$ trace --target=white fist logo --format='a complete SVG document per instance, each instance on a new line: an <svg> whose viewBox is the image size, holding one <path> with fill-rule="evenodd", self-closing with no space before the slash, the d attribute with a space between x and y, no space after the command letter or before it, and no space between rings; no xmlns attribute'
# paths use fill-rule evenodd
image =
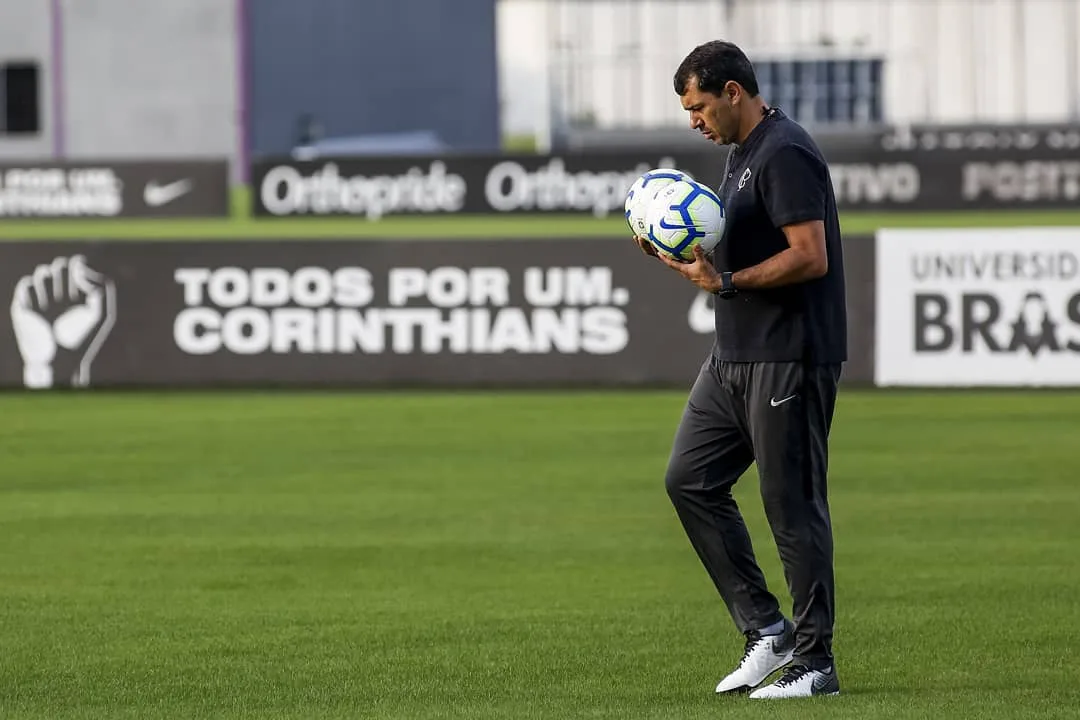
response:
<svg viewBox="0 0 1080 720"><path fill-rule="evenodd" d="M58 257L50 263L37 266L33 272L21 278L16 285L11 306L11 314L16 342L24 364L24 384L29 388L52 388L55 378L76 387L89 385L91 364L115 323L115 286L112 280L88 267L82 254L68 258Z"/></svg>

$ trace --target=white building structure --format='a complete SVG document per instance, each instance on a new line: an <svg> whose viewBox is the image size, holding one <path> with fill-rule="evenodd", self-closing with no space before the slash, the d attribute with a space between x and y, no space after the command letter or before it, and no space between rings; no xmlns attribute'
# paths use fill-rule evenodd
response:
<svg viewBox="0 0 1080 720"><path fill-rule="evenodd" d="M883 59L882 106L887 123L1011 123L1066 122L1080 120L1080 0L499 0L497 24L504 133L537 135L543 146L553 123L573 122L598 127L660 127L684 124L687 118L672 90L671 77L680 60L695 44L712 39L729 39L744 48L753 60L825 57L875 57Z"/></svg>

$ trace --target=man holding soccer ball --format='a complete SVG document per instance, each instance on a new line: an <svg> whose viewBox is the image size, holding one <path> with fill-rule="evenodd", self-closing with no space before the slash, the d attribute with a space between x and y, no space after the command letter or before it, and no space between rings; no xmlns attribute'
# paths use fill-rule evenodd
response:
<svg viewBox="0 0 1080 720"><path fill-rule="evenodd" d="M716 333L713 348L694 384L675 437L666 475L667 492L693 546L746 641L742 662L716 686L717 693L751 691L750 698L786 698L839 693L839 683L832 652L834 608L833 542L827 494L828 441L842 364L846 359L846 318L843 261L837 209L826 161L807 132L777 108L770 108L759 95L754 70L746 55L732 43L713 41L695 48L678 67L673 83L692 126L712 142L733 145L717 195L723 202L724 233L710 255L699 242L685 261L661 251L646 237L634 237L641 249L714 296ZM732 486L756 461L765 511L779 551L793 603L792 621L785 617L756 562L749 535L732 493ZM772 684L762 684L781 667L785 670Z"/></svg>

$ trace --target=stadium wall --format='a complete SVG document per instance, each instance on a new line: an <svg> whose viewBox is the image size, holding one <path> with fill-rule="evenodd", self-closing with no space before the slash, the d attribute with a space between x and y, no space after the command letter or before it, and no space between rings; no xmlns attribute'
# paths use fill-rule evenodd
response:
<svg viewBox="0 0 1080 720"><path fill-rule="evenodd" d="M714 339L713 298L643 256L624 238L409 239L321 240L301 237L268 241L48 241L0 243L0 292L10 308L0 319L0 388L122 387L585 388L688 387ZM845 236L849 355L841 382L852 387L1080 387L1080 228L1068 227L882 229L873 236ZM400 258L402 241L412 248L407 263Z"/></svg>
<svg viewBox="0 0 1080 720"><path fill-rule="evenodd" d="M53 89L53 44L51 39L52 15L50 4L44 0L36 0L32 2L0 2L0 66L9 62L36 62L40 68L40 111L43 124L40 134L11 136L4 134L0 118L0 157L10 160L48 157L52 154L54 123L51 105ZM4 90L0 87L0 98Z"/></svg>
<svg viewBox="0 0 1080 720"><path fill-rule="evenodd" d="M232 0L185 0L181 2L148 2L144 0L62 0L63 106L52 110L63 117L63 135L59 154L69 159L137 159L171 157L235 156L238 142L238 95L236 3Z"/></svg>
<svg viewBox="0 0 1080 720"><path fill-rule="evenodd" d="M714 338L713 298L640 254L625 238L412 240L366 240L360 243L297 238L271 241L0 242L0 293L11 308L0 320L0 387L307 387L687 387L706 356ZM847 238L845 269L850 282L851 340L844 383L867 384L873 379L874 243L866 237ZM41 278L57 276L72 284L59 300L40 298ZM48 321L55 313L71 317L62 331ZM403 241L412 249L407 262L400 257Z"/></svg>

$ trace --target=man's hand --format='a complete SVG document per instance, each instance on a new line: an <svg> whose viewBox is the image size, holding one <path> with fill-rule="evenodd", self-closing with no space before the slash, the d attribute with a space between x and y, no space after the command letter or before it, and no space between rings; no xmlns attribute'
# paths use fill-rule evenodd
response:
<svg viewBox="0 0 1080 720"><path fill-rule="evenodd" d="M694 245L693 250L694 258L693 262L681 262L665 254L657 254L658 258L667 265L681 274L701 289L710 293L717 292L721 287L721 281L720 276L699 245Z"/></svg>
<svg viewBox="0 0 1080 720"><path fill-rule="evenodd" d="M646 238L639 236L635 236L634 239L639 248L645 255L653 257L658 257L658 253L654 245Z"/></svg>

